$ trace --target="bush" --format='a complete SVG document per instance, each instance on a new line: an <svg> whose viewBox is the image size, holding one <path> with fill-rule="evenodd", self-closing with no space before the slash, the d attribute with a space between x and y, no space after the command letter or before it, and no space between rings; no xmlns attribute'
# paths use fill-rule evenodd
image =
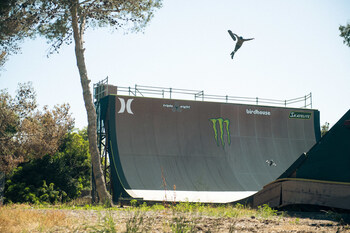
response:
<svg viewBox="0 0 350 233"><path fill-rule="evenodd" d="M267 204L263 204L263 206L258 206L258 211L259 215L263 218L269 218L277 215L277 210L273 209Z"/></svg>
<svg viewBox="0 0 350 233"><path fill-rule="evenodd" d="M88 149L88 142L81 136L77 133L73 132L68 134L65 138L58 152L51 156L47 155L42 158L32 160L26 163L21 164L18 168L14 169L7 178L5 189L5 203L11 202L16 203L26 202L27 203L50 203L65 202L76 198L81 194L81 190L90 187L90 172L91 168L90 157Z"/></svg>

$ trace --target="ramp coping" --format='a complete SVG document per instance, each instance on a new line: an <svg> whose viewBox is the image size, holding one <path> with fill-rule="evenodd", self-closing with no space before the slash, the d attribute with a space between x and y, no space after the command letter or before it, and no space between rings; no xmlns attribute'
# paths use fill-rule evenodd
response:
<svg viewBox="0 0 350 233"><path fill-rule="evenodd" d="M96 100L97 100L107 95L116 94L144 97L162 98L175 99L180 99L202 101L209 101L231 103L240 103L262 105L288 107L304 108L308 108L312 109L312 93L307 94L303 96L290 99L281 100L265 98L253 97L244 97L224 95L219 95L207 94L202 90L194 90L174 88L169 87L171 88L148 86L134 84L136 85L133 87L114 86L107 83L109 82L104 80L94 85L95 90L99 90L95 96Z"/></svg>

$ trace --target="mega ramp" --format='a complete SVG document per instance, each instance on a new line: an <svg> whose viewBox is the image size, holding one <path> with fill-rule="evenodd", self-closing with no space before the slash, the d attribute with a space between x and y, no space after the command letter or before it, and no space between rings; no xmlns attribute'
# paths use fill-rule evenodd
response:
<svg viewBox="0 0 350 233"><path fill-rule="evenodd" d="M164 99L109 95L101 100L102 117L108 134L107 138L112 172L114 201L127 196L153 201L194 201L223 203L237 201L253 194L260 190L263 186L279 177L298 157L302 153L308 150L320 138L319 115L318 110L273 107L211 102Z"/></svg>

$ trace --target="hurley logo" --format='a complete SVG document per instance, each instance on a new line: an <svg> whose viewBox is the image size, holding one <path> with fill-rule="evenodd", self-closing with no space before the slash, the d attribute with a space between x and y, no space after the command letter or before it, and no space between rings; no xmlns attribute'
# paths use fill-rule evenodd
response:
<svg viewBox="0 0 350 233"><path fill-rule="evenodd" d="M126 109L126 111L130 114L134 114L133 113L131 109L131 104L134 99L128 99L126 103L125 104L125 100L123 98L119 98L118 96L118 98L120 101L121 105L120 109L118 113L124 113Z"/></svg>

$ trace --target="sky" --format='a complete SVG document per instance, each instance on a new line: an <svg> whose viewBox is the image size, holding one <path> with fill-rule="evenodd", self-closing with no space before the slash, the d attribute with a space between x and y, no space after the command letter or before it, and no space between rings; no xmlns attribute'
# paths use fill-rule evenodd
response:
<svg viewBox="0 0 350 233"><path fill-rule="evenodd" d="M343 39L339 35L339 26L350 22L350 1L346 0L268 0L264 1L252 0L241 1L231 0L212 1L206 0L164 0L162 8L156 11L154 17L143 33L128 33L125 29L113 30L106 28L88 30L85 35L85 52L88 75L93 84L109 76L109 84L123 87L138 85L154 86L201 90L208 94L278 99L283 100L303 96L312 93L312 107L320 111L321 125L328 121L332 127L350 107L350 48L343 44ZM78 71L76 64L73 44L63 46L58 54L46 57L50 46L42 37L34 40L26 40L22 45L22 53L11 56L0 74L0 89L6 89L14 96L19 83L31 81L37 93L37 98L40 108L47 104L51 109L55 104L69 103L78 129L87 125L87 120ZM232 60L230 56L235 44L227 32L228 29L245 38L256 38L251 41L245 42Z"/></svg>

